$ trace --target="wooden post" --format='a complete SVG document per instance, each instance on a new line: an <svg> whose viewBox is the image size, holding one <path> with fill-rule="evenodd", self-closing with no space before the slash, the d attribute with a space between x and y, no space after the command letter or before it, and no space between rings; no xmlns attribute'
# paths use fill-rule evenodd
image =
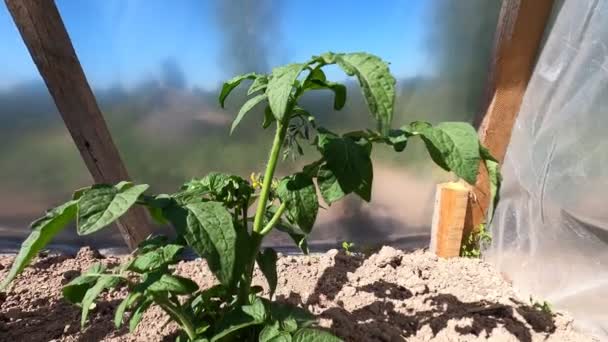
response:
<svg viewBox="0 0 608 342"><path fill-rule="evenodd" d="M430 251L441 257L447 258L459 256L462 238L468 211L469 197L469 192L468 187L461 183L456 182L437 184L435 202L432 224Z"/></svg>
<svg viewBox="0 0 608 342"><path fill-rule="evenodd" d="M486 94L485 107L476 121L479 127L479 135L481 143L502 163L510 140L511 134L526 88L534 67L545 28L551 12L553 0L503 0L498 23ZM470 225L466 227L465 235L470 231L486 221L486 214L490 199L488 176L485 167L481 166L479 176L473 191L472 216Z"/></svg>
<svg viewBox="0 0 608 342"><path fill-rule="evenodd" d="M53 0L5 0L6 4L34 62L38 69L87 167L96 183L114 183L129 179L128 173L114 144L98 105L85 76L62 20ZM133 248L150 234L151 230L145 211L140 208L133 208L118 221L118 227L128 247Z"/></svg>

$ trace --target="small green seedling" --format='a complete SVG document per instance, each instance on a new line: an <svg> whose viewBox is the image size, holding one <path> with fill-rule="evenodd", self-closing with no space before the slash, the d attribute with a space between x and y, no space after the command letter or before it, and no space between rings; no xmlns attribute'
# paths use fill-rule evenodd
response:
<svg viewBox="0 0 608 342"><path fill-rule="evenodd" d="M274 137L264 171L246 180L236 175L216 173L188 181L173 194L147 195L148 185L122 182L115 185L99 184L77 190L70 201L51 210L32 224L32 232L25 241L1 287L6 287L57 234L75 220L78 234L88 235L107 227L135 205L145 207L156 221L172 224L177 236L173 241L160 235L145 240L124 264L111 269L97 264L65 286L63 292L65 299L82 307L81 324L85 325L93 304L102 292L117 287L126 287L128 295L117 308L114 323L119 328L126 319L131 331L137 327L145 311L154 305L160 307L180 328L179 341L340 341L337 337L315 327L314 317L305 310L271 300L277 287L277 253L271 248L261 248L263 240L273 229L287 234L303 252L307 253L307 239L313 228L320 205L317 193L330 205L352 193L369 202L372 196L373 171L371 154L373 146L387 146L402 153L410 139L417 137L422 139L435 163L470 183L475 183L480 162L485 162L492 181L492 190L495 195L499 180L496 161L479 142L475 131L469 123L448 122L435 125L417 121L397 129L391 128L395 95L395 78L390 74L387 62L369 53L326 53L303 62L276 67L269 75L250 73L238 76L223 84L219 98L222 108L230 92L246 80L252 81L248 91L249 98L240 109L231 127L231 133L254 106L265 105L262 128L274 127ZM317 124L314 114L299 105L299 99L309 91L328 90L334 93L333 109L340 110L346 103L346 86L328 80L322 68L335 64L347 74L357 78L370 112L377 123L377 128L339 134ZM187 247L204 259L217 280L217 286L201 289L190 279L174 274L174 267ZM318 158L295 173L276 180L275 171L281 155L289 154L302 155L302 143L309 143L318 151ZM251 286L255 263L267 279L270 296L261 296L259 287ZM251 207L255 207L255 215L249 216Z"/></svg>
<svg viewBox="0 0 608 342"><path fill-rule="evenodd" d="M464 257L475 258L480 258L483 250L492 243L492 236L486 228L486 224L480 224L477 229L470 233L462 246L460 255Z"/></svg>
<svg viewBox="0 0 608 342"><path fill-rule="evenodd" d="M537 310L541 311L546 314L550 315L554 314L553 313L552 307L550 303L546 301L540 302L534 300L532 296L531 295L529 299L532 307Z"/></svg>
<svg viewBox="0 0 608 342"><path fill-rule="evenodd" d="M352 255L352 250L356 243L352 242L343 241L342 244L342 248L345 252L348 255Z"/></svg>

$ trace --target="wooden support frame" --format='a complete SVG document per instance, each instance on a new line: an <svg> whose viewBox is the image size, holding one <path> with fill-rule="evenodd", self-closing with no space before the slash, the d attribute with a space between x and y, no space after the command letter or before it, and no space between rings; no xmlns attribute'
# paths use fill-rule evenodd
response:
<svg viewBox="0 0 608 342"><path fill-rule="evenodd" d="M35 64L39 71L88 169L96 183L108 183L113 184L123 180L128 180L129 176L110 134L101 112L78 59L68 34L53 0L4 0ZM133 208L118 221L118 226L122 236L129 247L133 248L152 232L146 212L141 208Z"/></svg>
<svg viewBox="0 0 608 342"><path fill-rule="evenodd" d="M503 0L496 32L494 48L486 91L484 109L476 120L480 140L501 163L503 162L510 139L512 130L517 116L538 55L544 31L549 19L553 4L553 0ZM465 237L474 229L486 221L486 215L490 200L488 175L485 167L481 166L479 176L473 191L470 223L466 226Z"/></svg>

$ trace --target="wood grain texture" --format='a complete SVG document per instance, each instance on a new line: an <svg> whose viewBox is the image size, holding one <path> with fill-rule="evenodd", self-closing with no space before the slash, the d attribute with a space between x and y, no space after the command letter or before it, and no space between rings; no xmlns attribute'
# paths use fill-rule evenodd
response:
<svg viewBox="0 0 608 342"><path fill-rule="evenodd" d="M38 69L87 167L96 183L108 183L113 184L123 180L128 180L129 176L111 136L76 54L56 6L52 0L5 0L6 4L34 62ZM127 246L133 248L151 233L148 217L142 208L133 208L118 221L118 226Z"/></svg>
<svg viewBox="0 0 608 342"><path fill-rule="evenodd" d="M494 48L484 102L485 109L476 120L481 143L489 149L492 154L501 163L503 162L517 116L538 55L544 31L550 15L554 0L503 0L495 37ZM471 225L468 229L474 229L486 221L486 215L490 200L489 182L487 171L484 166L480 166L480 173L474 189Z"/></svg>
<svg viewBox="0 0 608 342"><path fill-rule="evenodd" d="M465 185L458 183L443 183L437 185L436 189L435 202L432 224L430 250L440 257L449 258L459 256L461 245L463 238L463 233L467 217L469 200L469 190Z"/></svg>

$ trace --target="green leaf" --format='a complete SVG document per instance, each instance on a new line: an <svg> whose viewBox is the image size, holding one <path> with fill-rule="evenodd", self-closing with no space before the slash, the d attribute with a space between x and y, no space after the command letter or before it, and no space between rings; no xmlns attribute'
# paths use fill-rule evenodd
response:
<svg viewBox="0 0 608 342"><path fill-rule="evenodd" d="M257 325L263 322L258 321L248 314L245 313L238 308L234 310L229 312L228 312L218 324L216 330L216 334L212 337L210 341L213 342L217 341L225 337L234 332L252 325Z"/></svg>
<svg viewBox="0 0 608 342"><path fill-rule="evenodd" d="M87 186L87 187L80 188L74 191L73 193L72 200L77 200L87 191L91 189L91 186Z"/></svg>
<svg viewBox="0 0 608 342"><path fill-rule="evenodd" d="M303 328L296 332L293 336L292 342L341 342L342 340L328 332L311 328Z"/></svg>
<svg viewBox="0 0 608 342"><path fill-rule="evenodd" d="M254 301L249 305L243 305L241 308L242 311L253 318L257 322L263 322L266 318L266 308L263 302L260 298L256 297Z"/></svg>
<svg viewBox="0 0 608 342"><path fill-rule="evenodd" d="M223 84L219 98L219 101L222 108L224 108L225 102L226 99L233 89L235 89L243 80L248 79L255 79L258 75L254 73L248 73L246 74L238 75L227 81Z"/></svg>
<svg viewBox="0 0 608 342"><path fill-rule="evenodd" d="M141 321L146 310L150 307L153 302L153 300L149 297L145 299L144 299L134 311L132 315L131 316L129 323L129 331L132 332L136 329L137 326Z"/></svg>
<svg viewBox="0 0 608 342"><path fill-rule="evenodd" d="M254 107L261 102L267 98L266 94L260 94L250 99L243 105L239 111L237 116L233 122L231 127L230 134L231 134L238 125L245 115Z"/></svg>
<svg viewBox="0 0 608 342"><path fill-rule="evenodd" d="M131 307L144 295L140 292L130 292L127 296L116 309L114 320L115 327L118 329L121 326L125 311Z"/></svg>
<svg viewBox="0 0 608 342"><path fill-rule="evenodd" d="M285 333L280 330L280 325L278 321L276 321L271 324L267 324L262 330L259 335L259 342L269 342L273 341L274 342L279 341L275 339Z"/></svg>
<svg viewBox="0 0 608 342"><path fill-rule="evenodd" d="M281 331L280 323L276 321L271 324L266 325L262 331L260 332L259 339L260 342L291 342L292 340L290 332L286 331Z"/></svg>
<svg viewBox="0 0 608 342"><path fill-rule="evenodd" d="M304 254L308 254L309 251L307 243L306 238L308 234L303 231L300 227L286 219L284 216L279 221L275 227L278 230L287 233ZM276 214L277 206L270 206L266 212L267 217L266 222Z"/></svg>
<svg viewBox="0 0 608 342"><path fill-rule="evenodd" d="M317 176L317 183L319 187L321 194L324 199L326 203L330 205L335 202L347 195L340 185L336 177L333 172L329 169L327 165L322 165L319 169Z"/></svg>
<svg viewBox="0 0 608 342"><path fill-rule="evenodd" d="M280 323L285 331L290 333L295 332L298 328L298 323L295 318L291 317L289 317Z"/></svg>
<svg viewBox="0 0 608 342"><path fill-rule="evenodd" d="M139 243L136 250L136 254L139 255L161 248L167 244L168 240L167 236L161 235L151 235L143 241Z"/></svg>
<svg viewBox="0 0 608 342"><path fill-rule="evenodd" d="M156 281L152 283L147 287L147 291L152 292L170 292L177 295L182 295L189 294L194 292L198 289L198 285L190 279L175 275L167 274L162 274L162 276Z"/></svg>
<svg viewBox="0 0 608 342"><path fill-rule="evenodd" d="M309 85L306 83L317 81L321 82L325 82L327 79L325 74L321 67L317 67L313 69L312 68L306 79L304 87L305 86Z"/></svg>
<svg viewBox="0 0 608 342"><path fill-rule="evenodd" d="M293 328L294 322L297 327L305 327L309 326L315 322L315 317L310 313L304 309L287 303L271 302L271 315L273 319L283 323L283 325L286 331L290 331L295 330L291 328Z"/></svg>
<svg viewBox="0 0 608 342"><path fill-rule="evenodd" d="M154 196L145 196L145 195L140 198L144 203L154 221L159 224L164 225L169 223L163 214L163 210L162 209L172 204L173 200L169 195L165 194Z"/></svg>
<svg viewBox="0 0 608 342"><path fill-rule="evenodd" d="M99 230L110 224L127 212L127 211L137 200L140 195L147 190L149 186L145 184L130 186L123 185L119 186L103 186L95 187L84 193L78 201L77 228L78 235L87 235Z"/></svg>
<svg viewBox="0 0 608 342"><path fill-rule="evenodd" d="M264 252L260 252L257 257L257 262L260 269L266 278L269 285L270 291L270 298L272 298L275 292L277 285L278 280L276 266L278 257L276 251L271 248L265 248Z"/></svg>
<svg viewBox="0 0 608 342"><path fill-rule="evenodd" d="M271 110L278 121L282 120L286 113L293 87L299 75L304 68L306 64L291 64L275 68L272 70L272 78L269 80L266 92Z"/></svg>
<svg viewBox="0 0 608 342"><path fill-rule="evenodd" d="M89 311L96 298L106 289L112 288L118 285L122 279L120 276L113 275L109 274L105 274L100 276L94 286L88 289L84 296L82 300L81 327L84 327L88 316Z"/></svg>
<svg viewBox="0 0 608 342"><path fill-rule="evenodd" d="M297 173L293 175L283 178L279 184L277 189L277 193L281 201L287 204L287 213L291 221L296 223L304 233L310 233L317 217L319 206L315 186L310 176L303 173Z"/></svg>
<svg viewBox="0 0 608 342"><path fill-rule="evenodd" d="M326 164L319 170L318 178L321 192L325 200L330 204L343 196L353 192L357 193L362 199L369 202L371 199L371 189L373 177L373 171L371 159L371 144L363 139L356 143L352 138L344 137L340 137L332 133L325 132L318 134L318 148L326 160ZM331 171L330 175L327 171Z"/></svg>
<svg viewBox="0 0 608 342"><path fill-rule="evenodd" d="M411 135L406 132L402 130L396 129L398 130L391 129L386 137L389 144L393 147L396 152L401 152L406 148L408 139Z"/></svg>
<svg viewBox="0 0 608 342"><path fill-rule="evenodd" d="M439 124L434 127L427 123L419 122L414 122L404 129L415 135L420 135L424 142L431 157L435 163L447 171L451 171L470 184L474 184L476 180L478 172L480 160L480 150L478 136L475 130L470 124L463 122L444 122Z"/></svg>
<svg viewBox="0 0 608 342"><path fill-rule="evenodd" d="M187 228L184 233L184 237L188 243L198 254L206 259L210 268L222 284L229 286L233 281L234 274L237 244L237 237L230 212L219 202L188 203L187 208L189 212L187 219Z"/></svg>
<svg viewBox="0 0 608 342"><path fill-rule="evenodd" d="M247 95L251 95L256 92L258 91L262 91L266 89L268 82L268 77L265 75L258 75L254 80L249 89L247 93Z"/></svg>
<svg viewBox="0 0 608 342"><path fill-rule="evenodd" d="M157 223L161 225L165 225L169 223L168 222L163 215L162 210L162 208L148 207L147 208L149 213L153 220Z"/></svg>
<svg viewBox="0 0 608 342"><path fill-rule="evenodd" d="M343 108L345 104L346 100L346 88L343 84L327 81L325 75L321 69L313 69L303 86L305 90L309 90L328 89L334 92L334 109L339 110Z"/></svg>
<svg viewBox="0 0 608 342"><path fill-rule="evenodd" d="M105 268L101 263L96 263L88 270L84 273L75 278L62 288L62 292L65 299L74 304L80 304L89 288L91 288L97 282L98 278L104 274Z"/></svg>
<svg viewBox="0 0 608 342"><path fill-rule="evenodd" d="M30 262L42 248L43 248L61 231L75 218L77 210L77 201L70 201L49 211L41 218L33 222L31 226L32 231L26 240L22 244L19 252L14 261L10 271L0 286L0 290L5 289L14 279Z"/></svg>
<svg viewBox="0 0 608 342"><path fill-rule="evenodd" d="M269 105L267 105L264 112L264 120L262 124L262 127L265 129L271 125L276 119L273 114L271 109Z"/></svg>
<svg viewBox="0 0 608 342"><path fill-rule="evenodd" d="M331 82L326 82L325 84L327 88L333 91L334 93L334 109L337 110L341 110L344 106L346 102L346 96L347 90L345 86L343 84Z"/></svg>
<svg viewBox="0 0 608 342"><path fill-rule="evenodd" d="M497 160L493 157L488 149L481 145L480 146L480 153L481 157L484 161L488 172L488 177L490 182L491 198L491 204L488 210L487 216L488 218L488 223L491 223L493 218L494 212L499 201L499 193L502 181L502 176L500 172L500 165Z"/></svg>
<svg viewBox="0 0 608 342"><path fill-rule="evenodd" d="M177 205L174 205L163 208L163 214L171 224L175 230L177 234L178 239L182 239L185 240L185 235L187 234L188 228L187 218L189 213L186 209ZM187 240L182 242L187 243Z"/></svg>
<svg viewBox="0 0 608 342"><path fill-rule="evenodd" d="M152 271L156 269L176 263L179 259L178 258L184 248L183 246L174 244L163 246L153 250L137 255L130 264L128 268L129 270L141 273Z"/></svg>
<svg viewBox="0 0 608 342"><path fill-rule="evenodd" d="M197 203L203 201L203 196L214 201L224 203L227 207L231 208L236 205L240 205L252 196L254 190L250 183L237 175L226 174L216 172L212 172L200 179L194 179L184 184L179 192L171 196L176 201L181 205L192 203Z"/></svg>
<svg viewBox="0 0 608 342"><path fill-rule="evenodd" d="M396 80L391 74L387 63L378 57L367 53L357 53L339 54L335 56L335 61L344 71L348 76L356 76L359 82L371 113L378 123L382 132L388 132L393 118L393 110L395 98L395 88Z"/></svg>

